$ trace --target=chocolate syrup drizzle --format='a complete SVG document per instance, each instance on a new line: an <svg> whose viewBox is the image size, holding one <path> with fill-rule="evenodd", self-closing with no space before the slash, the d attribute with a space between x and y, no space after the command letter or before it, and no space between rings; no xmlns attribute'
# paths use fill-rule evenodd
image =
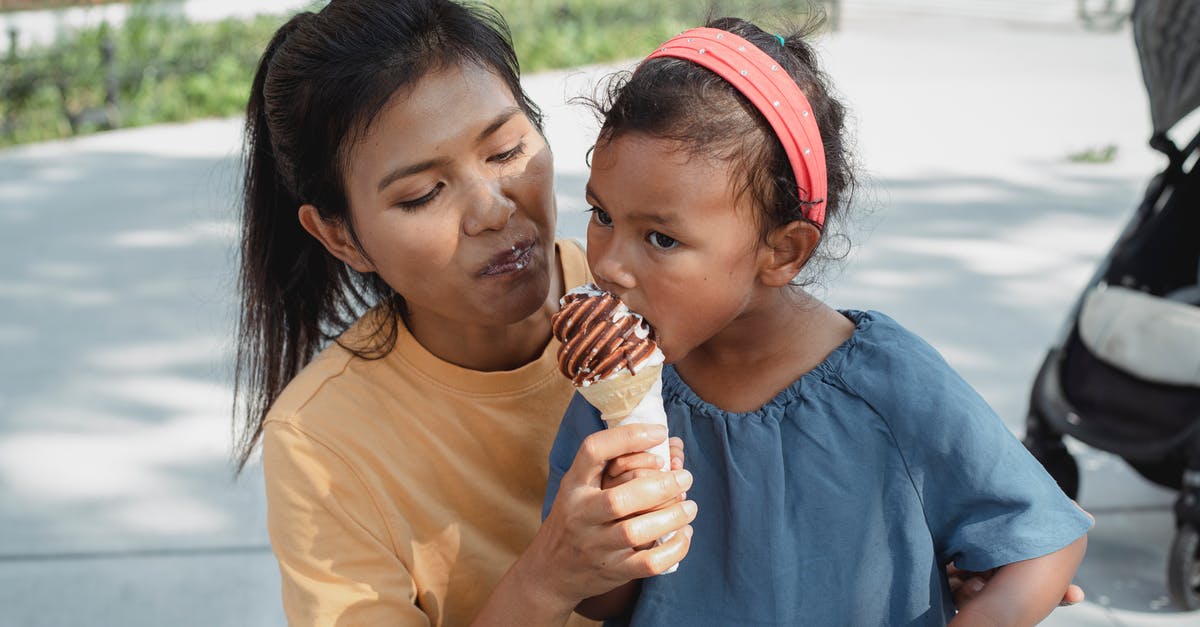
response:
<svg viewBox="0 0 1200 627"><path fill-rule="evenodd" d="M561 372L578 387L610 377L624 368L633 373L654 353L657 347L652 331L640 315L630 312L616 296L608 292L597 291L571 292L564 297L560 310L551 319L553 335L562 343L558 353L558 362Z"/></svg>

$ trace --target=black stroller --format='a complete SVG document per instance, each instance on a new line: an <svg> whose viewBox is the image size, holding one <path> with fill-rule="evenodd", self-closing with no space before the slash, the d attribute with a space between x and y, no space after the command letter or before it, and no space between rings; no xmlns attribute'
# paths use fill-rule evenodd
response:
<svg viewBox="0 0 1200 627"><path fill-rule="evenodd" d="M1167 576L1171 601L1187 610L1200 609L1200 162L1200 134L1180 148L1168 138L1167 131L1200 105L1200 3L1193 0L1138 0L1132 15L1134 36L1150 101L1154 131L1149 144L1169 157L1169 165L1150 181L1142 202L1073 307L1061 338L1049 351L1033 383L1024 443L1072 499L1078 494L1078 467L1061 438L1067 434L1093 447L1118 455L1150 481L1179 491L1174 510L1177 530L1170 550Z"/></svg>

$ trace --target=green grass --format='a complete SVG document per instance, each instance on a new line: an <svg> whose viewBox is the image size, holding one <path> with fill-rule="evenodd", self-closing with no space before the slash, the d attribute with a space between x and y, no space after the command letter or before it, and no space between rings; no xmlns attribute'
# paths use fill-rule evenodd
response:
<svg viewBox="0 0 1200 627"><path fill-rule="evenodd" d="M227 20L215 23L190 23L137 7L149 3L142 0L123 25L82 31L52 47L3 53L0 63L0 146L47 140L120 127L236 115L243 111L258 58L274 31L288 18L284 16L266 16L248 20ZM707 3L672 0L495 0L492 4L508 19L523 71L530 72L639 57L670 36L702 22L708 11ZM717 13L747 16L768 27L802 14L807 0L763 0L758 2L725 1ZM113 63L107 67L101 60L101 45L107 36L112 43ZM116 86L117 107L105 106L107 86Z"/></svg>

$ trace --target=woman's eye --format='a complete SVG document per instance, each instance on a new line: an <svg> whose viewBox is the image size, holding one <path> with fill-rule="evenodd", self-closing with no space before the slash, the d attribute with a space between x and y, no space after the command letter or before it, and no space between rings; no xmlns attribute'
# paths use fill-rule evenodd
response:
<svg viewBox="0 0 1200 627"><path fill-rule="evenodd" d="M647 237L652 246L659 249L666 250L673 248L678 244L678 241L671 237L658 232L653 232Z"/></svg>
<svg viewBox="0 0 1200 627"><path fill-rule="evenodd" d="M592 206L587 210L592 213L592 220L602 226L610 226L612 223L611 218L607 212L595 206Z"/></svg>
<svg viewBox="0 0 1200 627"><path fill-rule="evenodd" d="M409 200L404 200L397 203L397 206L403 209L410 210L418 208L432 201L439 193L444 184L439 182L427 193L417 198Z"/></svg>
<svg viewBox="0 0 1200 627"><path fill-rule="evenodd" d="M492 156L489 160L493 162L504 163L514 160L524 154L525 150L525 143L522 142L511 149Z"/></svg>

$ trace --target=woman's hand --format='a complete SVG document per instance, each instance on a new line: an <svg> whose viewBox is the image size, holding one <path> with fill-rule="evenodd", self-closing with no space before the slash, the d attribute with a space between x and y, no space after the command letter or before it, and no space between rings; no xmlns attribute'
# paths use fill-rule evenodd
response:
<svg viewBox="0 0 1200 627"><path fill-rule="evenodd" d="M681 469L665 472L641 468L639 464L654 456L638 457L637 453L663 441L667 434L662 426L630 425L596 432L585 439L570 469L563 476L555 502L523 561L540 566L535 572L542 592L548 592L570 609L583 599L605 593L629 581L662 573L685 556L690 547L691 527L696 511L695 504L681 497L692 484L691 474ZM620 462L622 482L605 490L601 485L609 462L623 456L642 462ZM654 547L653 541L673 531L680 532L663 544Z"/></svg>
<svg viewBox="0 0 1200 627"><path fill-rule="evenodd" d="M953 564L948 564L946 570L949 586L954 599L956 607L961 608L974 599L983 591L990 580L996 573L996 568L983 572L976 572L960 570ZM1086 600L1084 590L1079 586L1073 583L1068 586L1060 603L1059 607L1066 607L1080 603ZM1095 517L1080 506L1072 499L1072 503L1095 523Z"/></svg>
<svg viewBox="0 0 1200 627"><path fill-rule="evenodd" d="M629 454L610 460L601 478L601 487L606 490L624 484L637 478L649 476L651 473L662 472L662 464L660 458L656 455L644 451ZM683 469L684 463L683 440L677 437L671 437L669 443L669 447L671 458L669 467L672 471ZM639 550L651 547L653 543L648 543L634 548ZM686 492L679 494L678 500L682 501L686 499Z"/></svg>
<svg viewBox="0 0 1200 627"><path fill-rule="evenodd" d="M607 489L621 485L636 478L647 476L652 472L661 471L662 463L658 456L644 451L619 456L609 462L602 476L602 489ZM681 470L684 466L683 440L677 436L669 439L670 458L670 470Z"/></svg>
<svg viewBox="0 0 1200 627"><path fill-rule="evenodd" d="M984 590L988 582L995 573L996 569L982 572L964 571L951 564L946 569L950 589L957 607L962 607L975 598ZM1059 606L1064 607L1074 605L1085 600L1084 590L1078 585L1070 584L1067 589Z"/></svg>

